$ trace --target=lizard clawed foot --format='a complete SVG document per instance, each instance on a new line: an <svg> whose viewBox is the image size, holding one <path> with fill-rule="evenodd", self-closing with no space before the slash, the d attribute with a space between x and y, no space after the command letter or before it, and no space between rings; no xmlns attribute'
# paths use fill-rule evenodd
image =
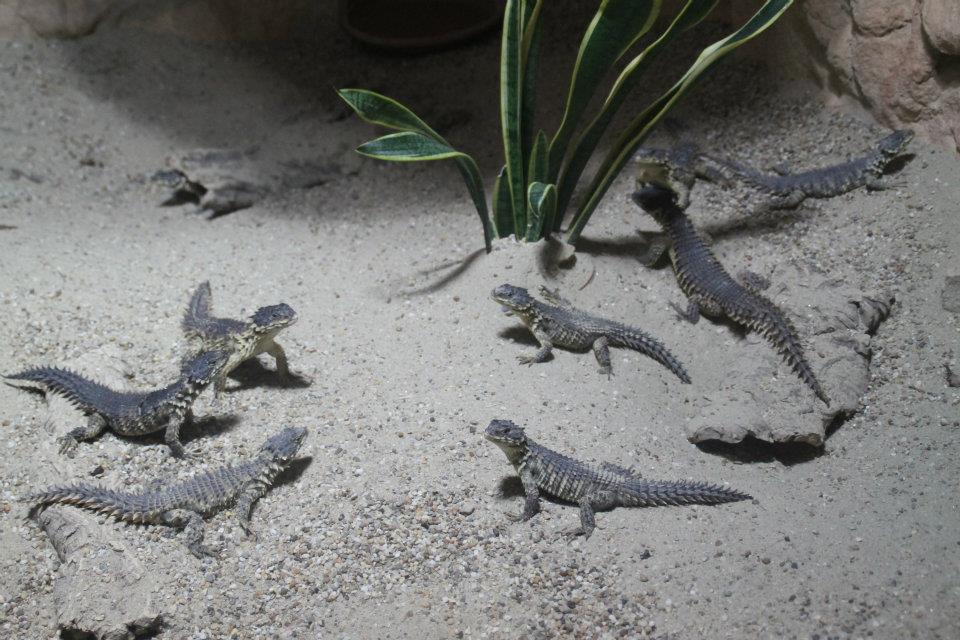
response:
<svg viewBox="0 0 960 640"><path fill-rule="evenodd" d="M532 354L521 354L517 356L517 358L520 364L527 365L529 366L537 362L536 356Z"/></svg>
<svg viewBox="0 0 960 640"><path fill-rule="evenodd" d="M599 374L606 375L608 380L611 380L613 376L612 367L608 366L604 367L603 366L598 368Z"/></svg>
<svg viewBox="0 0 960 640"><path fill-rule="evenodd" d="M65 455L69 458L74 458L78 447L78 441L70 435L56 439L59 446L58 452L62 455Z"/></svg>
<svg viewBox="0 0 960 640"><path fill-rule="evenodd" d="M674 310L678 319L685 320L689 320L688 316L687 311L675 302L669 302L670 307Z"/></svg>
<svg viewBox="0 0 960 640"><path fill-rule="evenodd" d="M258 534L248 525L241 525L241 529L243 530L245 535L250 541L255 542L259 540Z"/></svg>

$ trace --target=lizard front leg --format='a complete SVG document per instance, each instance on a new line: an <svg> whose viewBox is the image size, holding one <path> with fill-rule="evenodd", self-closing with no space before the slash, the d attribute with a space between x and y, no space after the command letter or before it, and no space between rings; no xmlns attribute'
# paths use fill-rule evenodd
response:
<svg viewBox="0 0 960 640"><path fill-rule="evenodd" d="M86 440L90 440L100 435L108 426L106 419L100 414L95 413L88 416L86 427L79 427L72 430L57 440L59 447L59 453L67 455L69 457L74 457L79 441Z"/></svg>
<svg viewBox="0 0 960 640"><path fill-rule="evenodd" d="M265 347L264 351L274 358L277 370L280 376L284 378L289 378L291 375L287 358L284 349L272 339Z"/></svg>
<svg viewBox="0 0 960 640"><path fill-rule="evenodd" d="M541 511L539 491L532 473L526 466L521 466L518 471L525 494L524 508L518 516L509 516L516 521L527 521Z"/></svg>
<svg viewBox="0 0 960 640"><path fill-rule="evenodd" d="M519 354L518 359L521 364L531 365L535 363L542 363L549 359L552 352L553 345L551 340L547 333L540 328L535 326L531 330L534 336L541 347L535 353L531 354Z"/></svg>
<svg viewBox="0 0 960 640"><path fill-rule="evenodd" d="M181 458L187 457L187 453L180 439L180 428L184 420L177 416L169 416L164 433L164 441L170 450L172 457Z"/></svg>
<svg viewBox="0 0 960 640"><path fill-rule="evenodd" d="M250 518L252 509L255 502L265 495L267 489L266 485L260 482L255 482L245 488L237 500L234 510L237 519L240 526L248 537L256 540L257 536L250 526Z"/></svg>

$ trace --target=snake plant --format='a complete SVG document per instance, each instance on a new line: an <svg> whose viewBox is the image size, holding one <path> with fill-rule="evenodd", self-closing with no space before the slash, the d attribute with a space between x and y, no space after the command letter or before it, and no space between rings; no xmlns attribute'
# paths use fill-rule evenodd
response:
<svg viewBox="0 0 960 640"><path fill-rule="evenodd" d="M734 33L706 47L682 76L669 89L632 118L614 139L577 203L571 198L611 121L656 58L676 36L700 23L716 6L720 0L688 0L659 36L631 56L627 56L650 30L661 11L662 0L603 0L582 38L569 86L561 124L551 136L533 122L543 0L506 0L500 60L500 120L505 163L492 185L492 216L478 166L470 156L458 150L404 105L383 95L363 89L341 89L338 94L366 121L396 131L362 144L356 151L372 158L403 162L452 159L463 177L479 215L488 252L494 238L512 236L532 242L559 230L572 208L566 241L574 244L615 178L657 123L706 72L730 52L770 27L794 0L766 0L759 10ZM597 110L588 117L587 108L598 91L602 80L617 65L621 70Z"/></svg>

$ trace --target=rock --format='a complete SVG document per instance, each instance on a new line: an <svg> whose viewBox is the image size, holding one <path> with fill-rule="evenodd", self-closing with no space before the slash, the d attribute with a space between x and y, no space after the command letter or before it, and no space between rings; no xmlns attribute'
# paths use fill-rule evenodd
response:
<svg viewBox="0 0 960 640"><path fill-rule="evenodd" d="M942 53L954 56L960 56L960 7L955 0L924 0L922 6L922 20L923 30L932 46Z"/></svg>
<svg viewBox="0 0 960 640"><path fill-rule="evenodd" d="M882 36L908 25L912 20L914 3L901 0L853 0L849 3L853 21L857 29L863 33L873 36Z"/></svg>
<svg viewBox="0 0 960 640"><path fill-rule="evenodd" d="M92 637L104 640L125 640L158 630L162 619L154 598L157 586L141 563L135 559L132 550L103 532L103 528L94 517L68 507L52 507L43 511L37 519L50 539L61 561L53 593L57 616L57 625L62 637Z"/></svg>
<svg viewBox="0 0 960 640"><path fill-rule="evenodd" d="M63 637L92 637L105 640L126 640L158 629L163 617L155 598L159 587L152 574L136 558L135 553L100 524L94 515L66 506L53 506L44 510L37 521L47 534L61 562L53 588L58 628ZM53 468L51 476L61 478L82 478L81 464L58 454L55 437L63 435L85 419L80 412L59 395L48 395L47 423L55 433L37 445L43 452L42 461ZM71 369L117 389L127 388L129 367L123 362L118 347L112 345L85 354L67 366Z"/></svg>
<svg viewBox="0 0 960 640"><path fill-rule="evenodd" d="M17 9L17 16L27 24L34 33L42 37L74 38L90 34L95 30L112 6L116 4L116 0L21 0Z"/></svg>
<svg viewBox="0 0 960 640"><path fill-rule="evenodd" d="M941 296L941 305L944 310L955 313L960 313L960 276L946 276Z"/></svg>
<svg viewBox="0 0 960 640"><path fill-rule="evenodd" d="M788 274L789 266L778 273L778 281L802 283L807 286L785 285L780 288L775 300L795 322L806 349L806 355L831 401L829 408L820 402L781 361L769 344L749 334L745 343L733 347L755 352L744 354L740 370L730 371L725 385L702 400L690 403L687 426L687 439L696 443L714 440L730 443L740 442L748 436L772 443L802 443L817 447L822 446L827 428L838 418L851 415L859 409L859 403L868 386L871 351L871 335L888 315L894 300L889 296L868 296L845 288L842 283L805 273ZM802 309L807 317L796 318Z"/></svg>
<svg viewBox="0 0 960 640"><path fill-rule="evenodd" d="M462 515L467 516L473 514L476 508L476 504L472 502L465 502L458 506L458 513Z"/></svg>

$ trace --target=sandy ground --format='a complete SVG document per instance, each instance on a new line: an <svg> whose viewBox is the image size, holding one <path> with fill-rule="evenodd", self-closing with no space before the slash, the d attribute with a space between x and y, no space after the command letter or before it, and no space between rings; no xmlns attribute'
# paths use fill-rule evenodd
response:
<svg viewBox="0 0 960 640"><path fill-rule="evenodd" d="M219 560L197 561L168 530L102 523L106 535L123 542L151 572L165 624L158 638L271 637L650 637L947 638L960 635L960 522L957 505L960 390L946 387L943 365L960 352L958 316L940 307L945 275L960 275L960 160L920 143L899 176L905 187L875 194L860 191L782 215L756 217L709 188L696 191L691 216L711 228L719 258L733 269L746 265L776 277L781 264L834 277L866 292L890 291L898 303L874 340L871 379L861 412L834 430L821 454L755 444L718 451L694 447L683 435L684 408L712 396L728 372L756 366L741 350L764 348L723 325L676 323L668 302L682 300L671 271L638 264L636 231L655 229L627 200L632 178L622 175L589 225L575 268L562 272L539 266L544 248L500 243L490 257L480 254L479 224L453 167L358 163L349 149L373 132L338 106L330 87L360 84L405 100L476 156L489 178L497 171L496 41L415 59L386 58L356 49L332 25L314 47L284 51L208 48L140 34L101 34L76 43L0 44L0 225L0 296L0 333L6 372L39 363L66 363L106 345L118 348L138 388L172 379L184 347L178 321L192 287L209 278L218 312L239 317L261 305L287 301L302 319L280 337L295 370L313 378L308 387L285 387L272 375L270 359L240 371L240 385L219 402L201 396L196 413L217 417L218 429L187 431L188 445L214 467L250 451L282 424L309 426L306 462L260 502L253 516L260 540L247 541L227 513L208 522L208 541L222 552ZM11 637L47 638L56 632L52 593L59 569L52 547L15 498L78 472L115 487L194 473L194 463L170 460L160 439L124 440L107 433L68 464L50 458L43 399L3 386L0 395L4 455L0 466L0 628ZM830 114L795 87L777 87L761 68L728 66L717 73L676 114L689 138L765 167L784 161L802 168L859 153L884 132L851 116ZM569 543L559 533L577 522L576 509L550 502L530 524L512 524L504 514L520 510L519 486L501 453L481 438L482 429L492 417L513 418L541 443L578 457L636 466L645 476L726 482L757 499L727 506L615 511L601 515L593 538ZM551 362L527 369L514 360L531 339L488 298L489 289L502 283L559 286L582 307L643 327L671 346L695 377L689 388L640 354L616 350L612 380L598 374L592 356L558 351ZM157 204L164 196L147 179L171 155L199 147L253 147L277 156L316 160L334 169L325 184L275 194L253 208L211 220ZM555 118L567 62L553 66L544 82L547 119ZM580 21L558 27L546 55L569 61ZM777 382L803 388L782 369Z"/></svg>

